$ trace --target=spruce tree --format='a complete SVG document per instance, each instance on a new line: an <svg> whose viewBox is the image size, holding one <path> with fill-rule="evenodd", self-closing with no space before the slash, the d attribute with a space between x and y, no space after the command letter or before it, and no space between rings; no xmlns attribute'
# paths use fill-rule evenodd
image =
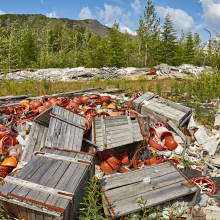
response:
<svg viewBox="0 0 220 220"><path fill-rule="evenodd" d="M110 34L109 51L109 61L108 63L109 65L114 67L114 66L118 67L122 66L123 56L123 44L122 40L121 33L119 33L119 23L118 23L115 21L112 28L110 30Z"/></svg>
<svg viewBox="0 0 220 220"><path fill-rule="evenodd" d="M195 53L195 47L194 49L195 44L194 46L193 36L191 31L190 30L187 34L186 40L186 44L185 51L186 52L185 57L185 62L191 64L193 64L194 57Z"/></svg>
<svg viewBox="0 0 220 220"><path fill-rule="evenodd" d="M162 28L163 30L161 34L161 56L161 61L169 65L175 65L175 55L177 48L177 35L176 31L173 26L173 22L172 22L170 14L168 13L165 18L164 24L163 24Z"/></svg>

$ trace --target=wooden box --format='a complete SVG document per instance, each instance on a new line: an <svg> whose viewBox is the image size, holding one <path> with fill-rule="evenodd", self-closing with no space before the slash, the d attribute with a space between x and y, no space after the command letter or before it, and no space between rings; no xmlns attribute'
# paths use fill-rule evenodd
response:
<svg viewBox="0 0 220 220"><path fill-rule="evenodd" d="M74 150L79 151L81 150L82 141L85 128L85 118L66 109L61 107L56 104L35 118L28 139L27 144L22 155L21 160L28 162L31 158L34 151L40 150L43 146L52 147L56 147L60 149Z"/></svg>
<svg viewBox="0 0 220 220"><path fill-rule="evenodd" d="M94 158L92 154L74 151L49 149L50 148L43 148L41 152L36 152L33 158L13 177L9 176L5 178L6 183L0 189L0 202L11 216L21 219L30 220L41 220L76 219L77 213L79 209L79 204L86 192L85 186L86 187L90 177L94 175Z"/></svg>
<svg viewBox="0 0 220 220"><path fill-rule="evenodd" d="M136 99L133 103L136 110L142 114L148 114L158 121L161 121L166 122L170 120L176 125L184 126L186 123L190 118L192 114L192 109L185 106L179 103L176 103L166 99L160 97L156 94L154 93L148 92Z"/></svg>

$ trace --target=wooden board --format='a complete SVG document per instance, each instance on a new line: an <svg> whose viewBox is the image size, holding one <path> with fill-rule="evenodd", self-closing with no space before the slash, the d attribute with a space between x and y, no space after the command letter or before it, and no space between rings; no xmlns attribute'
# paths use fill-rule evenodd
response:
<svg viewBox="0 0 220 220"><path fill-rule="evenodd" d="M114 213L106 210L106 214L110 213L110 217L114 216L119 217L139 211L140 209L138 202L142 197L144 201L147 201L147 207L151 207L176 198L195 193L200 190L196 187L190 188L182 185L182 183L189 185L188 181L168 162L166 162L161 164L149 166L142 169L130 172L101 179L100 182L107 198L113 209ZM151 180L150 184L144 184L143 179L148 176ZM108 203L103 196L103 203L108 207Z"/></svg>
<svg viewBox="0 0 220 220"><path fill-rule="evenodd" d="M32 155L34 151L39 151L45 144L48 128L36 122L33 122L28 138L27 143L21 156L21 161L29 162L31 159L33 155Z"/></svg>

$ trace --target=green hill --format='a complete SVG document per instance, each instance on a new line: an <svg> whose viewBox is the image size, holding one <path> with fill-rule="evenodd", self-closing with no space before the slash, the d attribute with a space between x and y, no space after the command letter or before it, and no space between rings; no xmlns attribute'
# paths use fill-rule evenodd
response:
<svg viewBox="0 0 220 220"><path fill-rule="evenodd" d="M101 37L108 36L109 36L109 32L110 28L106 27L108 26L103 25L98 21L94 19L78 20L74 20L63 18L49 18L43 15L39 14L3 14L5 15L0 15L0 25L7 28L14 22L17 21L19 25L27 25L31 27L37 27L41 28L45 26L50 22L54 24L60 24L61 26L66 23L69 28L73 30L77 30L83 33L85 32L86 28L90 29L91 33L100 35Z"/></svg>

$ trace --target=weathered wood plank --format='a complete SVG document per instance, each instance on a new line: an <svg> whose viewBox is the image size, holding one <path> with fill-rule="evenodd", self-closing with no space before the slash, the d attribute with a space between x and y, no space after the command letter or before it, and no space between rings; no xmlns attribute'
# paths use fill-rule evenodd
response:
<svg viewBox="0 0 220 220"><path fill-rule="evenodd" d="M60 136L58 142L58 149L64 149L65 136L66 136L67 123L63 122L61 124ZM68 119L69 119L70 111L65 111L64 113L64 117Z"/></svg>
<svg viewBox="0 0 220 220"><path fill-rule="evenodd" d="M121 216L132 212L132 213L137 211L141 209L139 207L137 202L140 198L142 195L143 200L148 202L147 203L147 207L151 207L176 198L195 192L198 190L196 187L192 188L189 188L181 185L181 183L181 182L164 187L163 189L158 189L148 193L135 196L132 198L128 198L124 200L122 201L124 202L119 201L113 202L111 204L114 209L115 213L117 213L117 216ZM182 182L182 183L187 184L188 184L187 180ZM174 193L169 193L172 192Z"/></svg>
<svg viewBox="0 0 220 220"><path fill-rule="evenodd" d="M35 132L36 123L34 122L33 121L32 125L29 135L27 142L27 145L25 147L23 152L21 156L21 160L23 161L27 161L28 154L29 148L29 147L33 147L31 146L32 140L32 138Z"/></svg>
<svg viewBox="0 0 220 220"><path fill-rule="evenodd" d="M175 168L168 162L163 162L165 163L157 164L158 165L153 164L152 166L143 168L144 169L136 170L131 172L125 173L128 175L123 174L105 178L104 179L100 179L103 189L108 190L112 188L120 187L126 185L142 181L143 179L143 174L145 178L146 177L149 177L148 176L152 178L158 176L158 172L160 172L160 175L163 175L167 173L167 172L171 172L175 171ZM156 170L157 172L154 171Z"/></svg>
<svg viewBox="0 0 220 220"><path fill-rule="evenodd" d="M167 173L163 175L159 175L155 177L150 177L151 179L151 183L146 186L146 185L143 181L136 183L128 185L126 185L122 187L110 190L108 190L105 192L107 197L110 201L116 201L121 200L123 201L124 199L133 197L133 196L149 192L175 183L183 181L183 177L181 176L179 172L174 171L172 172L167 172ZM142 176L143 179L146 176Z"/></svg>

